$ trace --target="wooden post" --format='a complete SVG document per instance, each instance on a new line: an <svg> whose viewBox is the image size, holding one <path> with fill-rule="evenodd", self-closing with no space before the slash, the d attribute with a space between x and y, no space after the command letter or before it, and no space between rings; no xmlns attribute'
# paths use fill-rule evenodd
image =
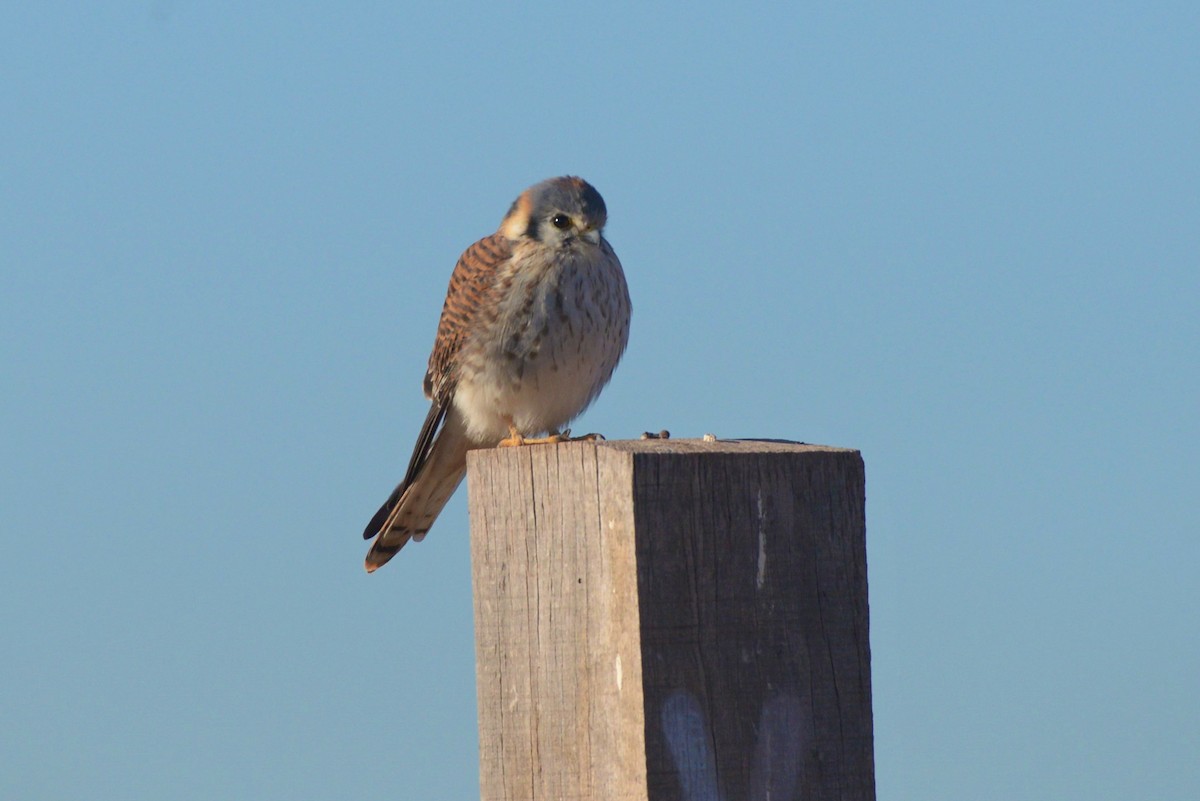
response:
<svg viewBox="0 0 1200 801"><path fill-rule="evenodd" d="M864 510L864 469L858 451L766 441L649 440L532 446L470 452L468 467L476 635L482 798L486 801L794 801L800 799L874 800L874 778Z"/></svg>

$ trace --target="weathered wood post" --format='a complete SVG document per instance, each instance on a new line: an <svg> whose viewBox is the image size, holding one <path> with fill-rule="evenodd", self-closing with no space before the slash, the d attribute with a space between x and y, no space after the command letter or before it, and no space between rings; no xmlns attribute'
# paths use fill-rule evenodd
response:
<svg viewBox="0 0 1200 801"><path fill-rule="evenodd" d="M468 460L481 760L481 788L483 801L794 801L800 799L875 799L865 538L863 462L857 451L766 441L649 440L568 444L473 451Z"/></svg>

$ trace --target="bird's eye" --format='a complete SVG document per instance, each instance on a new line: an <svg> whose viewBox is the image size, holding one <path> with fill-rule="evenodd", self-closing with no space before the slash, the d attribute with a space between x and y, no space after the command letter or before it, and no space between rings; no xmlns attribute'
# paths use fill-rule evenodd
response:
<svg viewBox="0 0 1200 801"><path fill-rule="evenodd" d="M569 227L571 222L570 218L564 214L556 214L551 220L552 224L559 229L565 229Z"/></svg>

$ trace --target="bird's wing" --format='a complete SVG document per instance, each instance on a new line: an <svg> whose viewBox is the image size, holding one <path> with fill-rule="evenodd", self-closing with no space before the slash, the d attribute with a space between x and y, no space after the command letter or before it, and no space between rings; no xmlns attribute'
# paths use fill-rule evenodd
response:
<svg viewBox="0 0 1200 801"><path fill-rule="evenodd" d="M424 383L426 397L448 402L457 379L456 363L457 355L468 332L481 322L480 315L495 314L494 305L487 302L487 296L496 286L497 273L511 259L513 252L511 241L503 234L497 233L476 242L460 256L451 277Z"/></svg>

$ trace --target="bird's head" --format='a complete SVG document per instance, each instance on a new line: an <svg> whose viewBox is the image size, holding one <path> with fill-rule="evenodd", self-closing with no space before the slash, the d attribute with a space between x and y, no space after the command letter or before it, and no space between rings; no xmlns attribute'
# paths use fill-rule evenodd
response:
<svg viewBox="0 0 1200 801"><path fill-rule="evenodd" d="M563 176L546 180L525 190L511 206L500 227L500 232L512 240L529 239L554 247L564 246L581 241L598 245L607 216L605 204L598 191L580 177Z"/></svg>

